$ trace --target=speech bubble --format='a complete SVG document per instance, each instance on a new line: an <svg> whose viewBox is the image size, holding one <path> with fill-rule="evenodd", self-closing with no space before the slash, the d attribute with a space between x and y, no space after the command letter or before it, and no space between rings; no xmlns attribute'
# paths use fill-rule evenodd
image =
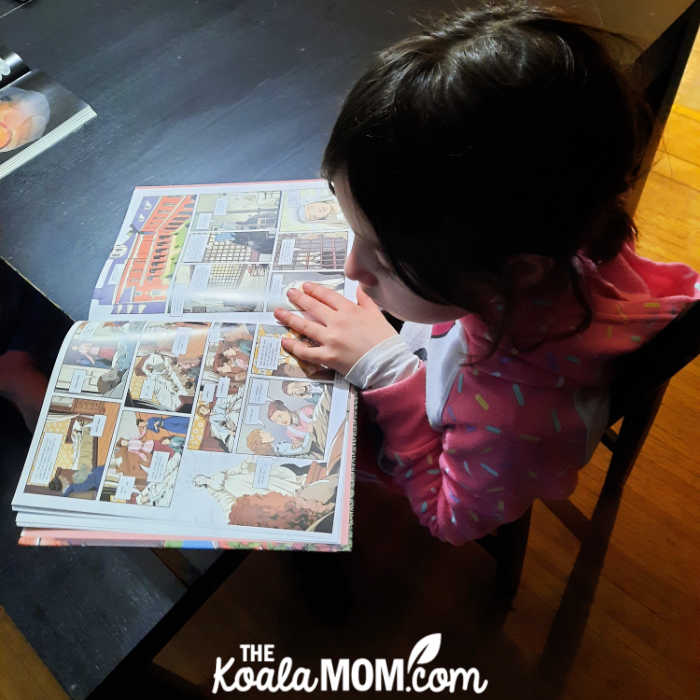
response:
<svg viewBox="0 0 700 700"><path fill-rule="evenodd" d="M265 335L259 338L258 351L256 359L256 364L259 369L276 370L279 364L281 347L281 337L269 335Z"/></svg>
<svg viewBox="0 0 700 700"><path fill-rule="evenodd" d="M150 466L147 477L147 482L162 482L166 475L169 458L169 454L167 452L159 451L154 451L151 459Z"/></svg>
<svg viewBox="0 0 700 700"><path fill-rule="evenodd" d="M262 424L262 421L260 417L260 406L256 405L249 405L246 410L246 417L245 424Z"/></svg>
<svg viewBox="0 0 700 700"><path fill-rule="evenodd" d="M249 403L254 404L260 404L265 403L269 400L268 391L268 381L257 379L251 379L249 399Z"/></svg>
<svg viewBox="0 0 700 700"><path fill-rule="evenodd" d="M115 499L121 501L126 501L129 499L134 488L135 478L134 476L127 476L121 475L116 490Z"/></svg>
<svg viewBox="0 0 700 700"><path fill-rule="evenodd" d="M180 316L184 315L185 289L187 288L183 285L178 285L174 287L170 303L170 314L176 316Z"/></svg>
<svg viewBox="0 0 700 700"><path fill-rule="evenodd" d="M54 469L59 450L63 442L63 436L58 433L46 433L43 438L35 460L34 468L27 483L44 486L48 486L54 474Z"/></svg>
<svg viewBox="0 0 700 700"><path fill-rule="evenodd" d="M192 274L189 285L190 289L195 290L206 289L208 283L211 270L211 264L203 264L195 265Z"/></svg>
<svg viewBox="0 0 700 700"><path fill-rule="evenodd" d="M182 355L186 353L192 332L192 328L185 328L179 327L176 331L172 349L173 354L177 356Z"/></svg>
<svg viewBox="0 0 700 700"><path fill-rule="evenodd" d="M212 216L211 212L206 212L204 213L200 213L198 217L197 222L196 228L201 230L202 229L208 229L210 225Z"/></svg>
<svg viewBox="0 0 700 700"><path fill-rule="evenodd" d="M202 388L200 396L200 400L206 403L211 403L214 399L217 387L217 384L213 382L204 382Z"/></svg>
<svg viewBox="0 0 700 700"><path fill-rule="evenodd" d="M226 397L229 391L230 379L229 377L221 377L217 383L216 394L217 397Z"/></svg>
<svg viewBox="0 0 700 700"><path fill-rule="evenodd" d="M104 428L106 424L106 418L107 418L105 414L97 414L93 416L93 419L90 425L90 432L91 436L96 437L101 437L103 434Z"/></svg>
<svg viewBox="0 0 700 700"><path fill-rule="evenodd" d="M285 239L280 243L278 264L283 265L290 265L293 263L293 259L295 248L295 239Z"/></svg>
<svg viewBox="0 0 700 700"><path fill-rule="evenodd" d="M74 369L72 375L70 385L68 391L71 393L81 393L86 377L86 371L82 369Z"/></svg>
<svg viewBox="0 0 700 700"><path fill-rule="evenodd" d="M258 457L256 460L256 468L253 480L253 487L267 490L269 487L269 482L272 463L269 458L262 458Z"/></svg>
<svg viewBox="0 0 700 700"><path fill-rule="evenodd" d="M203 259L206 249L209 237L207 234L193 234L187 239L182 258L183 262L199 262Z"/></svg>
<svg viewBox="0 0 700 700"><path fill-rule="evenodd" d="M139 396L139 398L146 400L152 400L153 394L155 387L155 381L152 377L148 377L143 382Z"/></svg>

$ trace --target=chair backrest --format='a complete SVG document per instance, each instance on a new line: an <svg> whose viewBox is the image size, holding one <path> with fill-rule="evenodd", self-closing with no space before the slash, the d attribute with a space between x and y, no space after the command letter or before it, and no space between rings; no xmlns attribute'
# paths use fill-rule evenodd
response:
<svg viewBox="0 0 700 700"><path fill-rule="evenodd" d="M611 386L611 424L656 392L687 364L700 354L700 299L691 303L663 329L650 340L637 350L619 358L614 367L614 379Z"/></svg>

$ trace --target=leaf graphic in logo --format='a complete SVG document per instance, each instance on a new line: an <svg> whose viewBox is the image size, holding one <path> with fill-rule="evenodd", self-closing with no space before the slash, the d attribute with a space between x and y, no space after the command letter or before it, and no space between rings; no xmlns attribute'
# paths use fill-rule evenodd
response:
<svg viewBox="0 0 700 700"><path fill-rule="evenodd" d="M441 633L433 633L422 638L416 642L409 656L407 672L409 673L415 663L424 664L428 663L435 659L439 652L441 644Z"/></svg>

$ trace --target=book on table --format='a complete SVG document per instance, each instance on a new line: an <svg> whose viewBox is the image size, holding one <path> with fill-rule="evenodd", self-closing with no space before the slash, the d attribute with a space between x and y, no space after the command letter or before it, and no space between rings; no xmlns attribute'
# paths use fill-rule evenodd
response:
<svg viewBox="0 0 700 700"><path fill-rule="evenodd" d="M4 177L80 127L97 115L90 106L41 71L30 69L19 55L6 47L0 45L0 178Z"/></svg>
<svg viewBox="0 0 700 700"><path fill-rule="evenodd" d="M356 286L343 275L344 261L353 236L324 180L136 188L121 229L96 283L87 320L75 323L66 337L54 367L40 417L12 504L21 530L21 545L107 544L152 546L347 549L351 547L355 396L343 378L328 369L301 363L282 348L282 337L295 334L275 322L272 309L289 305L286 290L312 280L353 298Z"/></svg>

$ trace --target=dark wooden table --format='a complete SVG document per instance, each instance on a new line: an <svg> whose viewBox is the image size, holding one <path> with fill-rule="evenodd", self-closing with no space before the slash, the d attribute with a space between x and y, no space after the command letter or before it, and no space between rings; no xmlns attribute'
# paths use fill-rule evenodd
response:
<svg viewBox="0 0 700 700"><path fill-rule="evenodd" d="M308 178L317 176L321 154L344 93L367 64L371 53L411 31L410 16L455 7L452 0L33 0L20 6L12 0L0 0L0 40L22 55L29 66L42 69L92 105L99 117L0 182L0 254L74 319L86 319L91 291L118 231L134 186ZM18 548L9 503L29 440L11 417L0 425L2 502L0 601L70 695L85 698L183 596L186 586L150 551L115 549L30 550ZM631 35L639 45L652 104L663 122L689 49L691 26L697 27L697 3L691 9L691 0L603 0L575 3L584 20ZM210 557L190 555L190 579L206 571L221 575L227 569Z"/></svg>

